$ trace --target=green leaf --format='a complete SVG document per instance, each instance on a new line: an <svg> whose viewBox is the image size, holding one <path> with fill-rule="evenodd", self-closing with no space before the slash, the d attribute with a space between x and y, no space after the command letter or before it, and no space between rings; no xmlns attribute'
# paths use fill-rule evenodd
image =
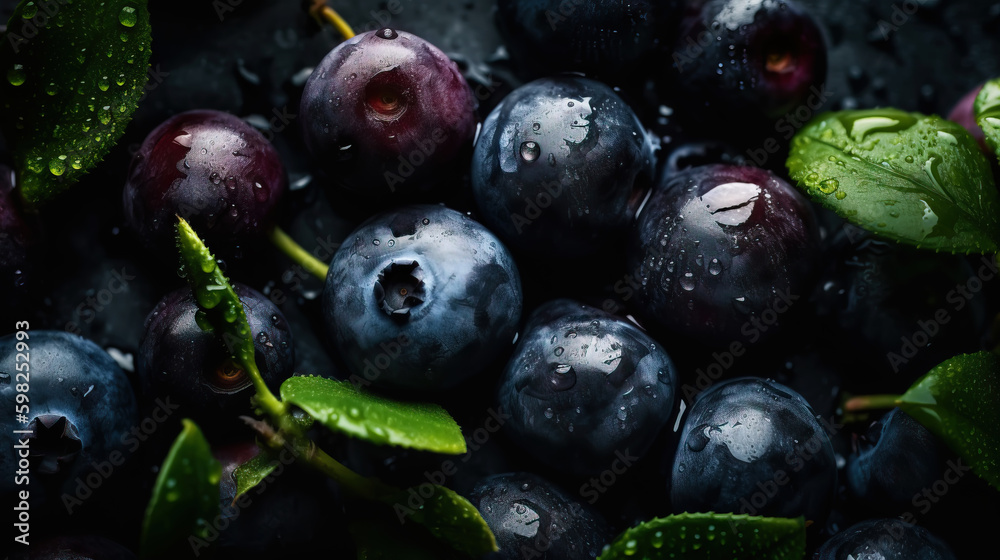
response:
<svg viewBox="0 0 1000 560"><path fill-rule="evenodd" d="M602 552L597 560L612 560L630 558L654 560L672 558L682 558L686 560L748 558L759 560L801 560L805 557L806 537L804 518L788 519L714 513L683 513L645 522L624 532Z"/></svg>
<svg viewBox="0 0 1000 560"><path fill-rule="evenodd" d="M184 418L182 431L171 448L160 470L145 514L140 545L143 558L171 558L191 556L191 540L204 542L209 535L210 523L219 513L219 486L222 466L213 458L208 444L197 425L190 420Z"/></svg>
<svg viewBox="0 0 1000 560"><path fill-rule="evenodd" d="M191 287L200 310L196 316L196 320L203 330L216 332L232 355L249 371L250 364L254 364L254 345L252 335L242 304L227 278L218 267L215 258L187 222L183 219L178 217L177 241L182 265L182 271Z"/></svg>
<svg viewBox="0 0 1000 560"><path fill-rule="evenodd" d="M1000 490L1000 383L1000 356L986 351L953 357L934 368L912 386L901 398L900 407L945 441L978 475Z"/></svg>
<svg viewBox="0 0 1000 560"><path fill-rule="evenodd" d="M20 3L10 20L0 48L0 66L6 78L0 81L0 96L4 106L3 131L12 146L22 196L32 204L45 201L73 185L88 171L99 163L122 135L144 93L150 56L151 36L146 0L108 0L98 1L34 0Z"/></svg>
<svg viewBox="0 0 1000 560"><path fill-rule="evenodd" d="M425 527L434 537L448 544L456 550L477 558L485 554L499 550L494 535L480 513L468 500L446 487L434 484L427 483L416 488L411 488L385 500L392 505L401 523L411 520ZM424 488L432 489L430 496L425 496Z"/></svg>
<svg viewBox="0 0 1000 560"><path fill-rule="evenodd" d="M233 472L237 485L237 490L233 500L234 502L241 496L259 484L271 474L276 468L279 462L273 455L265 450L261 450L259 454L238 466Z"/></svg>
<svg viewBox="0 0 1000 560"><path fill-rule="evenodd" d="M282 401L297 405L313 418L333 430L340 431L377 444L386 444L448 454L466 453L466 444L459 426L442 407L432 404L394 401L362 390L347 382L312 376L296 376L288 379L282 384L280 392Z"/></svg>
<svg viewBox="0 0 1000 560"><path fill-rule="evenodd" d="M989 253L997 251L1000 240L1000 205L988 161L970 134L960 125L940 118L891 109L827 112L811 122L794 137L787 165L791 177L812 198L857 225L891 239L924 248L961 253Z"/></svg>
<svg viewBox="0 0 1000 560"><path fill-rule="evenodd" d="M974 110L977 123L983 131L988 145L993 148L998 158L1000 158L1000 77L985 83L974 103Z"/></svg>

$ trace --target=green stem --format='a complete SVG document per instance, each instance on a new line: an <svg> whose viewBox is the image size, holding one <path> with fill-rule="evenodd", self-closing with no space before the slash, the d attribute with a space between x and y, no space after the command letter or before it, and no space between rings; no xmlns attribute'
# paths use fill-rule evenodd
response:
<svg viewBox="0 0 1000 560"><path fill-rule="evenodd" d="M844 404L844 412L855 412L894 408L900 404L901 395L886 395L871 395L859 396L848 399Z"/></svg>
<svg viewBox="0 0 1000 560"><path fill-rule="evenodd" d="M282 418L288 413L288 406L277 398L269 389L263 379L251 355L249 359L241 353L240 358L241 364L251 379L255 389L256 394L254 398L257 405L261 407L276 423L280 423Z"/></svg>
<svg viewBox="0 0 1000 560"><path fill-rule="evenodd" d="M269 233L269 237L275 246L292 260L300 265L307 271L315 276L322 281L325 281L328 273L328 266L309 253L300 245L279 227L275 226Z"/></svg>

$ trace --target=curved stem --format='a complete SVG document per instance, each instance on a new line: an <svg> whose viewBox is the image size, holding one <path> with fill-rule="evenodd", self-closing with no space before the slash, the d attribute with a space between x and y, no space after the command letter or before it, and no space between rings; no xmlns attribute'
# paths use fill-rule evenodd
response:
<svg viewBox="0 0 1000 560"><path fill-rule="evenodd" d="M886 395L871 395L859 396L848 399L843 406L845 412L854 412L894 408L900 404L901 395Z"/></svg>
<svg viewBox="0 0 1000 560"><path fill-rule="evenodd" d="M337 12L327 5L325 0L315 0L309 10L310 15L320 22L324 20L332 24L344 38L346 40L356 36L353 30L350 26Z"/></svg>
<svg viewBox="0 0 1000 560"><path fill-rule="evenodd" d="M307 271L322 281L325 281L327 276L329 267L324 263L316 258L307 251L279 227L276 226L267 234L274 245L292 260L300 265Z"/></svg>
<svg viewBox="0 0 1000 560"><path fill-rule="evenodd" d="M288 406L277 398L270 390L267 386L253 360L253 356L248 360L246 357L241 355L240 360L247 374L251 379L255 389L256 393L254 398L257 405L261 407L275 422L279 422L281 418L285 416L288 411Z"/></svg>

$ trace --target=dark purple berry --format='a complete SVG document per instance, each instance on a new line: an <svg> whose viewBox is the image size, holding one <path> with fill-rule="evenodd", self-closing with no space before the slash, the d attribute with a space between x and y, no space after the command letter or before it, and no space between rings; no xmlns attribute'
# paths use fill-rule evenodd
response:
<svg viewBox="0 0 1000 560"><path fill-rule="evenodd" d="M177 216L184 217L217 254L238 256L242 247L264 233L273 223L277 206L287 189L285 171L276 151L262 134L235 116L214 110L199 110L178 114L161 124L146 137L133 159L124 191L124 207L127 221L149 244L169 254L173 249Z"/></svg>
<svg viewBox="0 0 1000 560"><path fill-rule="evenodd" d="M718 164L693 168L670 176L655 188L639 215L629 248L630 269L636 273L631 288L635 290L634 308L650 321L669 330L716 344L742 340L751 344L774 333L780 315L787 312L806 295L818 246L818 231L813 210L802 195L782 179L763 169Z"/></svg>
<svg viewBox="0 0 1000 560"><path fill-rule="evenodd" d="M410 33L385 28L360 34L334 48L314 70L305 86L300 107L305 144L318 165L341 187L368 197L382 197L397 193L412 193L425 190L451 177L460 164L459 156L468 154L476 130L475 101L471 90L454 62L436 47Z"/></svg>

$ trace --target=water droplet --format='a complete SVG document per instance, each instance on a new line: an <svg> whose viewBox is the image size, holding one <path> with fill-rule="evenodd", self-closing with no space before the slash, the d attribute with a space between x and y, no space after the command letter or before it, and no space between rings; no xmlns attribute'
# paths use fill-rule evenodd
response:
<svg viewBox="0 0 1000 560"><path fill-rule="evenodd" d="M821 182L819 186L819 190L824 194L828 195L834 193L839 187L839 182L835 179L828 179Z"/></svg>
<svg viewBox="0 0 1000 560"><path fill-rule="evenodd" d="M27 2L22 12L22 18L27 19L31 19L36 15L37 11L37 6L32 2Z"/></svg>
<svg viewBox="0 0 1000 560"><path fill-rule="evenodd" d="M63 155L53 159L49 162L49 171L55 176L61 176L65 171L66 166L65 163L66 156Z"/></svg>
<svg viewBox="0 0 1000 560"><path fill-rule="evenodd" d="M381 242L380 241L379 239L373 239L372 244L375 246L379 246Z"/></svg>
<svg viewBox="0 0 1000 560"><path fill-rule="evenodd" d="M525 141L520 146L520 155L523 160L527 162L532 162L536 161L540 154L540 147L535 141Z"/></svg>
<svg viewBox="0 0 1000 560"><path fill-rule="evenodd" d="M376 32L376 35L381 38L388 40L392 40L398 37L398 34L393 29L387 28L383 28Z"/></svg>
<svg viewBox="0 0 1000 560"><path fill-rule="evenodd" d="M129 6L124 6L119 13L119 20L120 24L126 27L133 27L137 22L137 15L135 7Z"/></svg>
<svg viewBox="0 0 1000 560"><path fill-rule="evenodd" d="M356 407L353 407L349 409L348 414L351 418L357 419L361 418L362 415L360 409Z"/></svg>
<svg viewBox="0 0 1000 560"><path fill-rule="evenodd" d="M556 356L561 356L564 352L564 348L562 347L556 347L552 353Z"/></svg>
<svg viewBox="0 0 1000 560"><path fill-rule="evenodd" d="M565 364L557 364L553 369L549 379L552 390L560 391L564 391L572 388L576 382L576 374L572 366Z"/></svg>
<svg viewBox="0 0 1000 560"><path fill-rule="evenodd" d="M12 68L8 70L7 77L10 84L14 86L19 86L23 84L26 78L26 74L22 64L14 64Z"/></svg>
<svg viewBox="0 0 1000 560"><path fill-rule="evenodd" d="M695 283L693 277L693 273L687 271L681 278L679 282L682 288L686 291L692 291L695 287Z"/></svg>
<svg viewBox="0 0 1000 560"><path fill-rule="evenodd" d="M216 172L212 172L214 173L211 173L209 178L212 183L216 185L220 184L222 179L221 178L220 174Z"/></svg>
<svg viewBox="0 0 1000 560"><path fill-rule="evenodd" d="M549 419L553 418L554 414L553 408L549 407L551 408L546 408L544 412L544 416L548 419Z"/></svg>
<svg viewBox="0 0 1000 560"><path fill-rule="evenodd" d="M98 81L98 86L101 91L106 91L110 88L110 83L107 76L102 76Z"/></svg>
<svg viewBox="0 0 1000 560"><path fill-rule="evenodd" d="M845 191L837 191L835 195L835 196L838 200L842 200L846 198L847 194Z"/></svg>
<svg viewBox="0 0 1000 560"><path fill-rule="evenodd" d="M626 407L622 406L621 406L617 412L617 418L621 421L625 421L627 418L627 414Z"/></svg>
<svg viewBox="0 0 1000 560"><path fill-rule="evenodd" d="M719 275L722 271L722 266L716 258L713 258L710 262L708 268L709 273L714 276Z"/></svg>
<svg viewBox="0 0 1000 560"><path fill-rule="evenodd" d="M532 124L532 127L533 131L537 131L536 132L540 130L540 123L536 122Z"/></svg>
<svg viewBox="0 0 1000 560"><path fill-rule="evenodd" d="M119 86L123 86L125 84L126 80L125 76L122 72L116 80L116 84Z"/></svg>

